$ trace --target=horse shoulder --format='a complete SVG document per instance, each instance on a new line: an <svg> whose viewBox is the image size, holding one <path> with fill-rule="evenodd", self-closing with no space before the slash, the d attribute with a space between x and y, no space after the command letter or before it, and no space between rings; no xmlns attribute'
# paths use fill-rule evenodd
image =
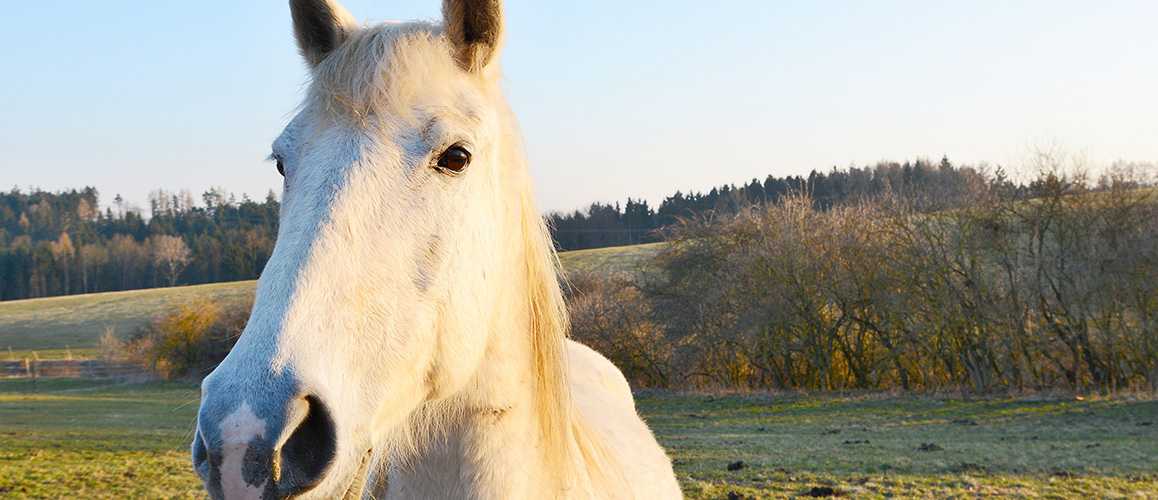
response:
<svg viewBox="0 0 1158 500"><path fill-rule="evenodd" d="M682 494L674 475L670 459L636 410L630 386L620 370L601 354L578 342L568 341L567 348L570 386L575 407L585 426L596 434L627 482L630 492L603 492L610 497L633 497L639 499L654 499L681 498Z"/></svg>

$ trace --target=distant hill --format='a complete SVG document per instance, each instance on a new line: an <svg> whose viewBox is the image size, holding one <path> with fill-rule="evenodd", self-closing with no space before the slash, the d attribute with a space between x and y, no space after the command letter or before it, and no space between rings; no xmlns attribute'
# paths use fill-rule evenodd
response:
<svg viewBox="0 0 1158 500"><path fill-rule="evenodd" d="M105 293L5 302L0 302L0 358L7 358L9 348L19 357L34 351L43 358L64 357L67 347L75 356L90 354L107 328L112 328L117 335L125 335L154 317L185 303L207 299L229 302L242 301L252 296L256 281L239 281L217 284ZM632 272L640 268L648 258L658 252L661 245L651 244L560 253L561 263L568 272L594 272L599 273Z"/></svg>

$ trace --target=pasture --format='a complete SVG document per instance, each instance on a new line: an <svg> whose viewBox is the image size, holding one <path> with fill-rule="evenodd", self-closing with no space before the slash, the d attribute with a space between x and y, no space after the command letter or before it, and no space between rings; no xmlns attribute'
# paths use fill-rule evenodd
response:
<svg viewBox="0 0 1158 500"><path fill-rule="evenodd" d="M1151 498L1158 496L1158 402L1141 400L946 400L931 398L677 395L670 393L645 393L638 396L638 407L674 459L678 476L689 498L777 498L793 496L818 496L930 498L990 495L1029 497ZM119 385L105 382L60 380L56 381L0 381L0 496L16 498L200 498L200 489L190 469L187 448L199 394L191 384Z"/></svg>
<svg viewBox="0 0 1158 500"><path fill-rule="evenodd" d="M1143 400L973 400L862 396L722 396L648 392L637 395L638 407L672 457L679 479L689 498L773 498L811 496L933 498L992 495L1030 497L1158 498L1158 402ZM187 448L199 398L197 387L187 383L122 384L103 381L45 380L37 381L0 381L0 497L27 498L81 497L86 498L200 498L200 487L190 468ZM253 282L234 283L0 303L0 348L10 347L18 358L34 351L43 359L93 355L106 327L122 335L178 304L209 298L224 302L245 300L252 292ZM562 253L563 266L571 272L632 272L659 249L654 245Z"/></svg>
<svg viewBox="0 0 1158 500"><path fill-rule="evenodd" d="M241 282L60 297L9 302L0 302L0 349L11 349L16 353L36 351L42 358L57 358L70 347L74 354L89 352L98 345L100 338L109 327L118 335L124 335L158 315L173 309L180 304L210 299L226 303L244 300L253 295L254 281Z"/></svg>

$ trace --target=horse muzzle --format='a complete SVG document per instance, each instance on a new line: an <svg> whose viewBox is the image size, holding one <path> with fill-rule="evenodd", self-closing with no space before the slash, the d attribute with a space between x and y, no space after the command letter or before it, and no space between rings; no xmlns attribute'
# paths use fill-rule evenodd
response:
<svg viewBox="0 0 1158 500"><path fill-rule="evenodd" d="M336 458L337 441L333 417L324 403L315 396L271 388L258 392L230 390L213 390L212 384L207 381L192 447L193 463L210 496L215 499L276 499L297 497L309 492L322 483Z"/></svg>

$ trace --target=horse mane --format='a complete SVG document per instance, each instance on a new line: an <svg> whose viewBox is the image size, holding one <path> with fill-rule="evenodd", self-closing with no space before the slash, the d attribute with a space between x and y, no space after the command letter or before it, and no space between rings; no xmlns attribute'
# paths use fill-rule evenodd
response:
<svg viewBox="0 0 1158 500"><path fill-rule="evenodd" d="M573 406L568 378L568 358L566 344L570 329L570 321L560 281L564 273L544 218L540 216L533 198L521 142L515 131L513 114L507 109L508 120L505 156L509 166L517 166L524 183L520 190L519 213L521 219L530 317L530 330L536 386L534 398L543 438L543 448L550 469L560 473L555 479L561 490L573 493L574 482L580 478L568 475L576 462L586 465L585 475L595 484L628 486L622 470L600 434L592 429ZM604 491L595 493L615 498L615 492Z"/></svg>
<svg viewBox="0 0 1158 500"><path fill-rule="evenodd" d="M567 471L572 462L571 447L575 421L567 375L566 340L570 329L569 317L560 284L561 266L544 219L538 212L534 202L520 142L514 131L514 121L512 116L508 121L505 158L508 168L515 166L521 171L525 185L520 191L518 206L524 256L532 358L536 386L533 398L539 419L544 453L550 462L548 470ZM561 476L554 479L565 485L574 478Z"/></svg>

